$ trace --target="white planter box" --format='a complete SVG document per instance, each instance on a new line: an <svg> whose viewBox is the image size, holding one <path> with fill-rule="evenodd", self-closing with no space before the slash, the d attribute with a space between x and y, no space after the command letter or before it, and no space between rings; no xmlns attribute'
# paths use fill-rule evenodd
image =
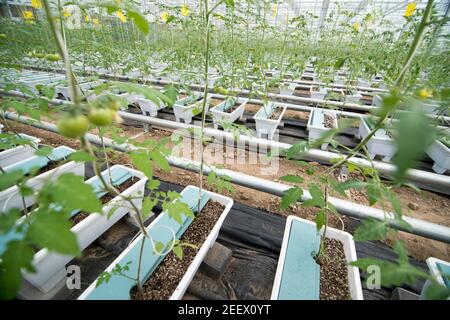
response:
<svg viewBox="0 0 450 320"><path fill-rule="evenodd" d="M92 81L80 83L76 86L77 90L77 94L80 95L84 94L89 90L102 84L104 82L99 80L100 81ZM70 91L71 91L69 86L56 86L55 88L55 92L56 94L60 94L67 100L71 100L70 95Z"/></svg>
<svg viewBox="0 0 450 320"><path fill-rule="evenodd" d="M216 240L222 225L233 204L233 199L204 190L202 191L209 196L211 200L216 201L225 206L224 210L203 244L200 248L185 274L172 294L170 300L178 300L182 298L190 283L208 251L213 245ZM100 291L95 292L97 279L80 295L79 300L109 300L130 299L129 292L134 285L134 281L123 283L121 280L117 287L113 287L112 280L107 284L103 284L97 288ZM142 240L143 236L141 233L116 259L105 271L109 272L118 264L129 261L127 256ZM146 229L151 232L153 226L158 226L158 222L166 216L162 212ZM194 186L187 186L181 193L182 195L188 192L193 192L198 195L198 188ZM129 268L136 267L137 262L133 261ZM144 281L151 277L150 273L147 277L143 276ZM148 244L150 249L152 244Z"/></svg>
<svg viewBox="0 0 450 320"><path fill-rule="evenodd" d="M342 99L343 101L344 99L348 102L353 103L358 103L362 97L362 95L358 92L355 94L351 94L344 96L343 94Z"/></svg>
<svg viewBox="0 0 450 320"><path fill-rule="evenodd" d="M288 96L293 95L297 86L297 84L293 82L288 84L286 83L282 83L284 84L280 85L280 95L286 95Z"/></svg>
<svg viewBox="0 0 450 320"><path fill-rule="evenodd" d="M223 111L223 109L227 100L224 101L210 110L213 116L213 118L214 128L217 129L221 121L225 120L228 122L232 123L238 119L242 117L245 111L245 107L249 99L245 99L241 100L237 97L236 103L240 103L240 104L234 111L230 113L225 111Z"/></svg>
<svg viewBox="0 0 450 320"><path fill-rule="evenodd" d="M203 98L201 94L196 94L194 95L197 99L197 100L193 102L185 103L186 99L188 99L191 97L187 97L177 101L173 106L173 108L176 119L177 122L181 122L181 118L186 124L190 124L194 115L193 111L197 108L201 109L203 101ZM207 113L208 112L209 104L207 100L206 105L205 113L206 112ZM208 101L208 96L207 99Z"/></svg>
<svg viewBox="0 0 450 320"><path fill-rule="evenodd" d="M327 128L324 123L325 119L325 115L331 116L333 118L333 122L334 128L338 128L337 116L335 111L318 109L314 108L311 113L307 125L308 135L308 139L309 143L310 143L321 138L325 132L329 131L332 128ZM324 142L321 146L321 150L326 150L328 146L329 142Z"/></svg>
<svg viewBox="0 0 450 320"><path fill-rule="evenodd" d="M93 213L72 227L71 231L76 235L80 249L83 250L124 216L129 213L131 209L128 203L117 196L104 206L101 214L97 213ZM24 280L43 293L47 293L66 277L65 265L75 257L51 252L46 249L42 249L34 255L34 258L32 263L37 273L23 273ZM124 169L128 171L135 177L140 178L137 182L123 192L122 195L134 198L132 203L140 209L142 206L142 199L147 179L142 172L118 165L114 165L111 170L116 167ZM109 219L107 215L113 207L119 207ZM27 291L21 291L19 295L26 298L28 296ZM101 174L109 178L107 169ZM95 176L85 182L88 183L93 180L98 179Z"/></svg>
<svg viewBox="0 0 450 320"><path fill-rule="evenodd" d="M285 105L281 105L273 102L269 102L268 106L262 106L259 110L253 117L255 121L256 125L257 137L261 138L263 134L267 135L269 140L272 140L276 130L281 121L282 118L285 112L287 107ZM277 120L268 119L272 112L272 110L277 107L282 107L283 109L280 115ZM269 117L266 115L269 114Z"/></svg>
<svg viewBox="0 0 450 320"><path fill-rule="evenodd" d="M373 97L372 104L374 106L380 107L382 106L383 98L381 95L377 94L376 93Z"/></svg>
<svg viewBox="0 0 450 320"><path fill-rule="evenodd" d="M426 261L428 267L431 275L434 279L435 278L438 284L445 287L450 288L449 284L445 282L443 275L446 274L450 274L450 263L446 261L432 257L429 257ZM429 287L434 283L428 278L423 287L421 292L420 299L422 300L426 299L426 294ZM447 296L447 301L449 298Z"/></svg>
<svg viewBox="0 0 450 320"><path fill-rule="evenodd" d="M0 166L5 167L23 160L33 156L37 147L41 140L38 138L34 137L24 134L20 134L20 136L31 141L31 145L20 145L16 147L0 152Z"/></svg>
<svg viewBox="0 0 450 320"><path fill-rule="evenodd" d="M301 80L304 81L310 81L315 82L316 80L316 74L314 73L310 73L306 72L302 74L301 79L306 78L311 78L307 80Z"/></svg>
<svg viewBox="0 0 450 320"><path fill-rule="evenodd" d="M358 87L362 87L366 88L371 87L371 82L368 81L364 79L360 78L359 79L358 77L357 82Z"/></svg>
<svg viewBox="0 0 450 320"><path fill-rule="evenodd" d="M324 100L324 99L328 92L328 90L327 88L319 87L319 91L314 91L312 87L311 86L310 93L310 97L313 99Z"/></svg>
<svg viewBox="0 0 450 320"><path fill-rule="evenodd" d="M279 296L280 286L281 285L283 272L288 245L289 238L290 238L292 222L297 221L315 227L316 223L291 215L287 218L285 231L284 235L279 259L273 287L271 297L272 300L277 300ZM356 251L354 241L352 235L346 232L336 229L327 227L326 238L338 240L343 243L344 252L347 262L357 261ZM363 300L363 295L359 271L360 270L356 267L348 265L347 269L348 281L351 298L354 300ZM301 243L297 243L296 245L301 245ZM323 228L320 232L323 233ZM296 279L292 279L294 282Z"/></svg>
<svg viewBox="0 0 450 320"><path fill-rule="evenodd" d="M36 192L40 190L46 181L55 179L62 174L70 172L84 177L84 163L69 162L58 167L43 173L28 180L27 180L25 184ZM0 192L0 206L1 212L7 212L9 209L14 208L24 209L20 192L17 186L12 186ZM33 195L24 198L25 205L28 207L34 204L35 200ZM73 152L76 150L62 146L54 149L62 148L70 150ZM5 167L4 170L7 171L8 167ZM24 162L31 158L23 160Z"/></svg>
<svg viewBox="0 0 450 320"><path fill-rule="evenodd" d="M443 174L450 169L450 149L445 144L440 141L436 140L430 146L427 151L428 156L434 161L433 169L436 173Z"/></svg>
<svg viewBox="0 0 450 320"><path fill-rule="evenodd" d="M373 160L377 155L384 156L383 161L389 162L392 157L396 152L396 148L394 142L386 133L385 129L379 129L372 137L369 141L366 146L371 157ZM359 138L364 139L371 131L363 116L361 119L359 129Z"/></svg>

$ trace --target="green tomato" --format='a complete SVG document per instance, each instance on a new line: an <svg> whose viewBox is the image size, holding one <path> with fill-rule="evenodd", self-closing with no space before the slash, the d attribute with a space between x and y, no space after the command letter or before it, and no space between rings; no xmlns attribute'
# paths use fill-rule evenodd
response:
<svg viewBox="0 0 450 320"><path fill-rule="evenodd" d="M0 35L0 39L6 39L7 38L6 34L1 33Z"/></svg>
<svg viewBox="0 0 450 320"><path fill-rule="evenodd" d="M229 93L230 92L226 89L222 87L215 87L214 90L214 92L219 93L217 94L228 95Z"/></svg>
<svg viewBox="0 0 450 320"><path fill-rule="evenodd" d="M45 57L46 60L53 62L58 61L60 60L60 56L57 54L46 54Z"/></svg>
<svg viewBox="0 0 450 320"><path fill-rule="evenodd" d="M104 106L110 110L116 111L120 110L121 106L121 105L120 101L116 100L109 100Z"/></svg>
<svg viewBox="0 0 450 320"><path fill-rule="evenodd" d="M45 57L46 56L42 53L34 53L34 57L39 58L40 59Z"/></svg>
<svg viewBox="0 0 450 320"><path fill-rule="evenodd" d="M89 127L89 122L86 116L82 115L79 115L74 117L67 117L62 119L58 121L58 125L57 125L59 133L66 137L73 138L81 137L88 131Z"/></svg>
<svg viewBox="0 0 450 320"><path fill-rule="evenodd" d="M88 116L89 121L93 124L97 126L107 126L111 124L113 120L115 113L116 112L108 108L92 108L89 113Z"/></svg>

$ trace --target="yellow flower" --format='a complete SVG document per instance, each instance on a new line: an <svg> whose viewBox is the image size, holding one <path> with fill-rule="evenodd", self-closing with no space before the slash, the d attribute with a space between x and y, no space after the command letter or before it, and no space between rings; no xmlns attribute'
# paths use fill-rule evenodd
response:
<svg viewBox="0 0 450 320"><path fill-rule="evenodd" d="M89 22L89 17L87 14L85 17L85 22Z"/></svg>
<svg viewBox="0 0 450 320"><path fill-rule="evenodd" d="M127 19L125 15L124 15L122 11L116 11L115 14L119 17L120 21L124 23L125 21L126 23Z"/></svg>
<svg viewBox="0 0 450 320"><path fill-rule="evenodd" d="M32 11L23 11L23 15L24 19L29 20L33 19L33 15L34 16Z"/></svg>
<svg viewBox="0 0 450 320"><path fill-rule="evenodd" d="M71 14L68 10L64 10L63 12L63 16L65 17L69 17Z"/></svg>
<svg viewBox="0 0 450 320"><path fill-rule="evenodd" d="M161 12L161 17L162 21L167 22L167 21L169 17L169 13L167 12L163 12L162 14Z"/></svg>
<svg viewBox="0 0 450 320"><path fill-rule="evenodd" d="M432 91L426 88L421 88L423 89L419 90L419 97L423 99L424 99L432 97Z"/></svg>
<svg viewBox="0 0 450 320"><path fill-rule="evenodd" d="M414 3L409 3L406 8L404 16L407 17L409 17L413 15L415 11L417 5L416 2L412 2Z"/></svg>
<svg viewBox="0 0 450 320"><path fill-rule="evenodd" d="M40 9L42 8L42 4L41 0L32 0L31 3L32 7L36 9Z"/></svg>
<svg viewBox="0 0 450 320"><path fill-rule="evenodd" d="M360 24L357 22L356 22L352 25L354 26L352 26L355 31L358 31L360 27Z"/></svg>
<svg viewBox="0 0 450 320"><path fill-rule="evenodd" d="M96 25L100 24L99 23L99 20L96 18L93 19L93 24Z"/></svg>
<svg viewBox="0 0 450 320"><path fill-rule="evenodd" d="M181 15L185 17L187 17L189 14L189 9L187 5L183 5L181 9Z"/></svg>

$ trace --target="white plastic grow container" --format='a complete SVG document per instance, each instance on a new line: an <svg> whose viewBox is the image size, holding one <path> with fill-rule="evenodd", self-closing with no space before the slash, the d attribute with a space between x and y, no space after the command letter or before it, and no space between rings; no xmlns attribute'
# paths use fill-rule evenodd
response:
<svg viewBox="0 0 450 320"><path fill-rule="evenodd" d="M21 137L31 141L31 145L20 145L16 147L0 152L0 166L5 167L23 160L33 156L41 140L38 138L24 134L20 134Z"/></svg>
<svg viewBox="0 0 450 320"><path fill-rule="evenodd" d="M153 102L153 101L142 96L136 96L134 100L134 102L138 105L141 110L143 115L155 117L157 116L157 112L162 109L165 108L165 103L161 100L159 100L159 104L158 105Z"/></svg>
<svg viewBox="0 0 450 320"><path fill-rule="evenodd" d="M450 274L450 263L446 261L433 257L429 257L426 261L431 276L436 280L438 284L445 287L450 288L450 285L448 279L445 279L443 275L447 275ZM427 279L422 289L420 297L421 300L426 299L426 294L429 287L433 284L432 280ZM447 301L449 298L447 296Z"/></svg>
<svg viewBox="0 0 450 320"><path fill-rule="evenodd" d="M354 103L358 103L362 97L361 93L357 92L353 94L349 94L345 95L345 99L347 102ZM343 97L342 99L344 99L344 94Z"/></svg>
<svg viewBox="0 0 450 320"><path fill-rule="evenodd" d="M181 118L186 124L190 124L194 115L194 109L202 109L203 98L201 94L195 94L192 96L186 97L175 102L173 106L175 117L177 122L181 122ZM207 100L205 111L207 114L209 106L209 103ZM208 100L208 96L206 99Z"/></svg>
<svg viewBox="0 0 450 320"><path fill-rule="evenodd" d="M260 139L263 135L267 135L269 140L273 139L276 130L279 125L284 114L286 110L286 105L282 105L274 102L269 102L267 106L262 106L259 110L253 117L254 121L255 120L257 135ZM283 109L278 119L272 120L273 119L268 119L272 113L274 108L282 106Z"/></svg>
<svg viewBox="0 0 450 320"><path fill-rule="evenodd" d="M376 94L374 95L373 96L372 105L375 106L379 107L382 106L383 99L381 95L377 94Z"/></svg>
<svg viewBox="0 0 450 320"><path fill-rule="evenodd" d="M220 122L224 121L232 123L238 119L243 117L245 111L245 107L249 99L241 99L237 98L235 103L241 103L232 113L224 111L225 105L226 107L227 99L215 107L211 108L210 112L212 113L213 117L214 129L218 129Z"/></svg>
<svg viewBox="0 0 450 320"><path fill-rule="evenodd" d="M323 87L319 87L318 90L313 90L313 87L311 87L310 90L310 97L313 99L324 100L324 99L328 92L328 89Z"/></svg>
<svg viewBox="0 0 450 320"><path fill-rule="evenodd" d="M297 86L297 84L293 82L291 83L284 83L280 85L280 95L293 95Z"/></svg>
<svg viewBox="0 0 450 320"><path fill-rule="evenodd" d="M288 247L288 244L291 232L292 222L297 221L315 227L316 223L291 215L287 219L280 255L278 262L274 283L271 296L271 300L277 300L279 296L283 273L285 265L285 260ZM334 239L342 242L345 255L347 262L357 261L357 257L354 240L351 234L334 228L328 227L326 233L326 238L330 239ZM347 268L348 283L352 300L363 300L363 295L359 270L357 267L348 265ZM323 227L320 233L323 234ZM294 245L302 245L298 243ZM294 282L296 279L292 279Z"/></svg>
<svg viewBox="0 0 450 320"><path fill-rule="evenodd" d="M185 274L172 294L169 300L180 300L183 296L208 251L212 247L216 240L223 223L230 210L233 205L233 199L205 190L202 191L209 196L210 200L218 202L225 206L224 210L197 253L194 259L191 263ZM114 288L105 288L102 293L95 294L97 279L79 296L78 300L109 300L130 299L130 290L134 284L134 282L126 284L123 283ZM141 233L110 265L105 272L110 272L114 267L124 259L128 261L126 257L133 248L141 242L143 236ZM157 226L159 221L165 218L162 212L147 228L148 231ZM182 196L186 192L196 192L193 194L198 194L198 188L194 186L188 186L181 192ZM102 284L99 288L106 285L111 284L111 280L108 284ZM143 277L145 282L151 275L150 273L147 278ZM133 262L130 267L134 264Z"/></svg>
<svg viewBox="0 0 450 320"><path fill-rule="evenodd" d="M72 161L27 180L24 184L35 191L39 191L47 180L54 180L62 174L70 172L84 177L84 163L77 163ZM14 208L24 209L21 195L17 186L12 186L0 192L0 212L7 212L9 209ZM33 194L24 198L25 205L28 207L34 204L35 200ZM54 149L64 149L73 152L76 150L63 146ZM33 158L38 158L36 155L30 158L22 160L21 162L27 161ZM3 169L7 172L9 166ZM20 165L19 161L16 165Z"/></svg>
<svg viewBox="0 0 450 320"><path fill-rule="evenodd" d="M392 157L396 152L396 148L394 142L387 134L385 130L381 128L375 133L369 141L366 146L371 157L373 159L378 155L383 156L383 161L389 162ZM364 117L361 117L358 136L363 139L369 134L371 130L366 122Z"/></svg>
<svg viewBox="0 0 450 320"><path fill-rule="evenodd" d="M357 80L357 84L359 87L363 87L366 88L371 87L371 82L368 81L362 78L358 78Z"/></svg>
<svg viewBox="0 0 450 320"><path fill-rule="evenodd" d="M333 119L333 124L334 128L338 128L337 116L335 111L329 110L318 109L314 108L312 111L307 124L308 136L308 140L310 143L314 141L318 140L322 137L324 133L332 129L325 126L325 115L331 116ZM324 142L321 146L321 150L326 150L330 142Z"/></svg>
<svg viewBox="0 0 450 320"><path fill-rule="evenodd" d="M306 72L302 74L301 79L303 79L305 80L301 80L303 81L312 81L312 82L316 81L316 74L312 72L310 73L311 72ZM303 78L307 78L305 79Z"/></svg>
<svg viewBox="0 0 450 320"><path fill-rule="evenodd" d="M443 174L450 169L450 148L440 141L436 140L430 146L427 151L428 156L435 162L432 168L436 173Z"/></svg>
<svg viewBox="0 0 450 320"><path fill-rule="evenodd" d="M130 204L119 197L121 196L117 196L103 206L102 213L93 213L72 227L71 231L76 235L80 249L82 251L124 216L131 211ZM46 249L42 249L34 255L32 263L37 273L24 273L22 278L32 286L43 293L47 293L60 283L67 275L64 267L75 257L51 252ZM122 193L123 196L133 198L134 205L139 209L142 207L142 201L147 180L143 173L120 165L116 165L110 168L120 168L130 172L132 176L140 179ZM27 290L22 290L18 295L25 298L31 295ZM115 207L117 207L112 216L108 219L108 213ZM109 178L109 172L105 170L102 175ZM87 183L98 178L95 176L85 182Z"/></svg>
<svg viewBox="0 0 450 320"><path fill-rule="evenodd" d="M84 82L80 83L76 86L78 95L81 95L89 90L102 84L104 82L100 80L96 81L92 81ZM67 86L59 85L55 87L55 92L56 94L60 94L67 100L71 100L70 95L70 91L71 91L69 86Z"/></svg>

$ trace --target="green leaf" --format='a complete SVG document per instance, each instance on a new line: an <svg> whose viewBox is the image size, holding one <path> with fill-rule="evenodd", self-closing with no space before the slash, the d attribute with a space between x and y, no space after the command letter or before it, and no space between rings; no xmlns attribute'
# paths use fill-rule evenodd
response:
<svg viewBox="0 0 450 320"><path fill-rule="evenodd" d="M60 204L66 211L81 210L89 212L102 212L102 204L96 195L93 188L90 184L84 183L84 178L72 173L65 173L58 177L56 181L52 183L51 190L42 191L51 193L51 197L55 203Z"/></svg>
<svg viewBox="0 0 450 320"><path fill-rule="evenodd" d="M162 242L156 241L155 242L155 247L156 253L160 254L164 251L165 247L165 246Z"/></svg>
<svg viewBox="0 0 450 320"><path fill-rule="evenodd" d="M320 210L316 216L316 226L317 230L321 230L322 228L326 223L326 210Z"/></svg>
<svg viewBox="0 0 450 320"><path fill-rule="evenodd" d="M23 178L23 171L21 170L15 170L15 171L4 173L1 174L0 185L0 190L4 190L20 182Z"/></svg>
<svg viewBox="0 0 450 320"><path fill-rule="evenodd" d="M86 162L95 161L96 158L88 153L83 151L77 151L75 152L70 154L69 156L69 160L79 162Z"/></svg>
<svg viewBox="0 0 450 320"><path fill-rule="evenodd" d="M337 59L337 60L334 66L335 69L339 69L343 66L345 62L348 58L348 57L349 56L345 57Z"/></svg>
<svg viewBox="0 0 450 320"><path fill-rule="evenodd" d="M173 249L174 254L181 260L183 259L183 250L181 246L174 246Z"/></svg>
<svg viewBox="0 0 450 320"><path fill-rule="evenodd" d="M450 288L448 288L437 283L433 282L427 288L425 292L425 299L430 300L445 300L449 298L450 296Z"/></svg>
<svg viewBox="0 0 450 320"><path fill-rule="evenodd" d="M378 202L380 200L381 196L381 192L380 188L376 185L372 184L369 184L367 187L367 194L369 202L370 207L371 206Z"/></svg>
<svg viewBox="0 0 450 320"><path fill-rule="evenodd" d="M411 284L415 282L419 278L426 278L429 276L422 271L414 267L407 263L403 264L394 263L384 260L380 260L372 258L367 258L363 259L359 259L356 261L350 263L350 265L356 266L366 271L369 266L378 266L380 269L381 285L385 287L396 286L400 286L404 284Z"/></svg>
<svg viewBox="0 0 450 320"><path fill-rule="evenodd" d="M303 178L298 176L292 175L286 175L281 177L280 176L280 180L293 183L301 183L305 180Z"/></svg>
<svg viewBox="0 0 450 320"><path fill-rule="evenodd" d="M131 158L133 164L136 168L144 173L148 179L152 179L153 177L153 167L150 158L147 154L141 153L133 153L129 154L129 156L130 160Z"/></svg>
<svg viewBox="0 0 450 320"><path fill-rule="evenodd" d="M389 230L390 230L386 222L374 219L369 218L362 221L361 225L357 228L354 234L354 240L357 241L384 240L385 239Z"/></svg>
<svg viewBox="0 0 450 320"><path fill-rule="evenodd" d="M151 157L154 162L162 169L166 172L169 172L170 170L170 165L165 156L160 153L162 152L156 151L151 151L150 154Z"/></svg>
<svg viewBox="0 0 450 320"><path fill-rule="evenodd" d="M189 216L193 216L193 212L192 211L187 204L181 201L174 201L176 202L171 202L163 204L163 209L166 210L170 218L174 219L175 221L181 225L183 221L182 219L182 215Z"/></svg>
<svg viewBox="0 0 450 320"><path fill-rule="evenodd" d="M24 241L14 240L9 242L6 249L0 258L0 300L9 299L13 299L21 286L22 280L21 270L26 270L32 272L34 269L31 263L34 256L34 252L32 247Z"/></svg>
<svg viewBox="0 0 450 320"><path fill-rule="evenodd" d="M156 199L152 199L148 197L146 197L143 202L142 205L141 214L144 220L149 216L152 211L154 207L158 202L158 200Z"/></svg>
<svg viewBox="0 0 450 320"><path fill-rule="evenodd" d="M132 19L134 23L144 34L148 34L149 30L149 26L148 22L145 18L145 17L140 14L139 12L132 10L127 10L127 15Z"/></svg>
<svg viewBox="0 0 450 320"><path fill-rule="evenodd" d="M400 115L399 120L394 124L397 132L397 136L395 140L397 151L393 161L397 168L394 178L395 183L399 183L403 181L407 170L414 167L423 156L432 139L434 130L430 125L425 115L421 112L405 112Z"/></svg>
<svg viewBox="0 0 450 320"><path fill-rule="evenodd" d="M43 146L45 147L40 148L33 153L37 156L43 156L43 157L47 156L51 154L53 150L54 149L48 146Z"/></svg>
<svg viewBox="0 0 450 320"><path fill-rule="evenodd" d="M367 183L363 181L355 180L349 180L338 184L334 189L338 192L345 196L345 191L349 189L361 189L365 187L366 187Z"/></svg>
<svg viewBox="0 0 450 320"><path fill-rule="evenodd" d="M154 190L158 189L160 185L160 181L158 180L148 180L147 187L150 190Z"/></svg>
<svg viewBox="0 0 450 320"><path fill-rule="evenodd" d="M26 238L29 239L40 247L63 254L77 256L80 252L77 239L74 233L71 232L72 223L67 219L66 215L53 211L38 211L33 214L31 224L26 233Z"/></svg>
<svg viewBox="0 0 450 320"><path fill-rule="evenodd" d="M302 141L292 145L291 147L284 152L287 159L290 159L296 156L300 153L305 152L307 146L307 142L303 141Z"/></svg>
<svg viewBox="0 0 450 320"><path fill-rule="evenodd" d="M21 211L17 208L13 208L8 211L8 212L0 214L0 232L5 233L6 233L14 226L16 222L21 216Z"/></svg>
<svg viewBox="0 0 450 320"><path fill-rule="evenodd" d="M284 192L284 196L283 194L281 201L280 206L283 209L287 209L291 204L296 203L303 194L303 189L297 187L293 187Z"/></svg>

